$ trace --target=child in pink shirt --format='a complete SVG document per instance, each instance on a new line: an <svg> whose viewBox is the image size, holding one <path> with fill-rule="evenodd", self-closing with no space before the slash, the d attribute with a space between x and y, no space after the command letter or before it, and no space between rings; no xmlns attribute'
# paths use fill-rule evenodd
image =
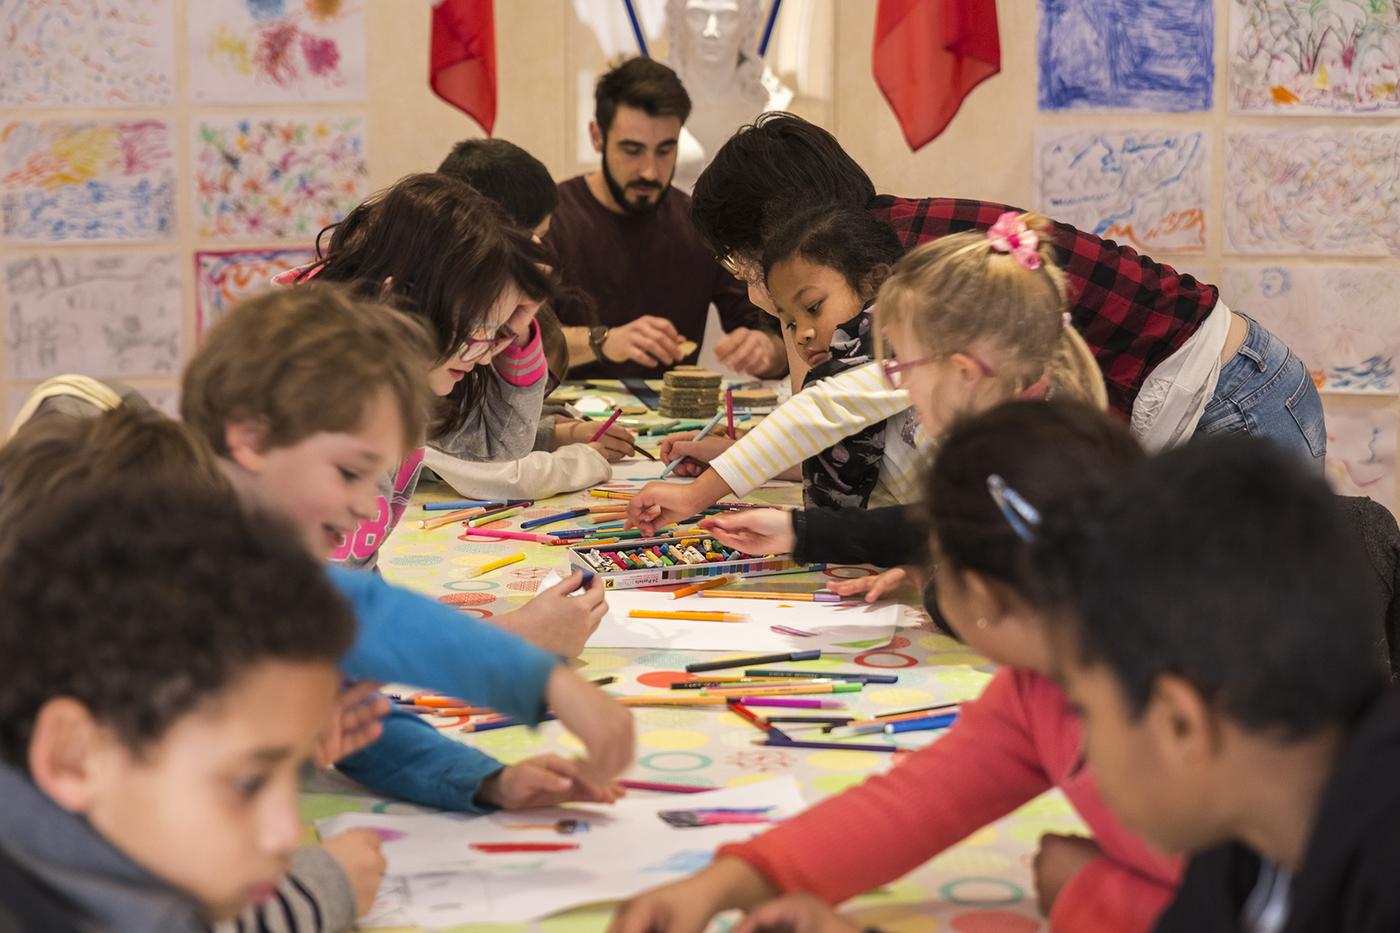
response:
<svg viewBox="0 0 1400 933"><path fill-rule="evenodd" d="M889 882L1051 788L1059 787L1092 832L1092 837L1044 836L1035 866L1037 896L1053 930L1125 933L1149 930L1172 897L1181 870L1178 860L1159 855L1121 825L1105 805L1083 760L1080 725L1060 688L1050 679L1051 655L1046 633L1033 604L1035 582L1026 571L1025 545L1002 509L1008 493L1033 509L1092 484L1109 482L1143 456L1124 426L1110 416L1076 402L1015 401L955 425L945 438L926 482L938 616L970 647L1002 666L979 699L962 706L959 719L942 739L901 759L893 768L744 843L722 847L713 863L693 877L644 894L619 909L613 933L692 933L722 909L753 908L776 895L805 891L816 897L781 899L752 912L743 930L786 925L797 930L859 931L859 927L826 907Z"/></svg>

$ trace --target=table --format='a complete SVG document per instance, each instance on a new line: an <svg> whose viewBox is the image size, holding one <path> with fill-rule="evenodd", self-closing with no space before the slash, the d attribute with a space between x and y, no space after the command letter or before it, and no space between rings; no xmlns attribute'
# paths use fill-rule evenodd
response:
<svg viewBox="0 0 1400 933"><path fill-rule="evenodd" d="M1084 831L1066 801L1056 791L1040 798L947 851L904 878L843 906L863 923L897 933L945 930L960 933L1026 933L1042 929L1030 876L1030 860L1041 833ZM733 787L780 774L796 777L809 803L838 792L893 764L894 755L856 751L784 749L754 746L755 730L734 715L717 709L637 708L638 761L626 777L641 780ZM567 550L513 541L458 541L458 525L427 531L419 529L423 502L459 498L448 486L425 485L380 554L380 566L387 580L434 596L477 618L488 619L525 603L549 571L567 572ZM898 674L899 683L844 696L850 709L869 714L975 697L990 677L992 666L956 641L922 627L922 613L910 609L891 644L850 658L816 663L847 669L860 665ZM588 649L575 665L586 677L616 676L619 681L606 689L622 693L650 692L642 678L655 671L680 670L692 659L722 657L713 653ZM507 763L546 752L575 754L582 746L556 722L545 723L536 733L522 727L468 735L456 730L454 720L439 720L449 738L470 743ZM342 783L318 783L318 791L303 796L303 818L310 820L349 811L418 812L417 808L367 795ZM612 909L589 906L526 925L543 933L604 930ZM582 491L543 501L495 527L514 530L524 520L599 501ZM798 484L771 484L751 495L748 500L790 505L801 501ZM498 556L524 551L528 560L480 579L466 579L467 571ZM657 476L660 467L640 460L623 462L618 474ZM826 577L859 576L870 568L832 567L823 572ZM915 748L930 740L927 734L893 737ZM618 489L639 488L639 481L607 484ZM733 920L721 917L715 929L728 929ZM781 577L783 581L820 577L811 574Z"/></svg>

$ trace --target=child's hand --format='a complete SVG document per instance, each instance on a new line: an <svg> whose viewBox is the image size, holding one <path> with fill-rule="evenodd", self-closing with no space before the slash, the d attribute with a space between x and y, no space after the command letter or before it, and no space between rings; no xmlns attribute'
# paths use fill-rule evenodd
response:
<svg viewBox="0 0 1400 933"><path fill-rule="evenodd" d="M780 371L780 364L786 363L786 353L782 345L777 339L762 331L741 327L727 333L716 345L715 350L718 360L731 370L749 375L762 377Z"/></svg>
<svg viewBox="0 0 1400 933"><path fill-rule="evenodd" d="M566 802L612 803L624 794L622 787L614 782L595 784L583 775L577 763L557 755L544 754L508 766L485 779L477 796L480 801L507 810L520 810L551 806Z"/></svg>
<svg viewBox="0 0 1400 933"><path fill-rule="evenodd" d="M712 516L701 521L698 525L708 531L721 543L730 548L736 548L749 555L759 555L789 553L794 549L796 542L791 515L788 511L779 509L745 509Z"/></svg>
<svg viewBox="0 0 1400 933"><path fill-rule="evenodd" d="M576 443L603 445L606 449L599 450L611 461L631 454L636 435L619 423L614 423L596 443L591 440L601 424L594 422L565 420L557 422L554 429L552 449L556 450L561 447ZM618 456L611 456L607 451L615 451Z"/></svg>
<svg viewBox="0 0 1400 933"><path fill-rule="evenodd" d="M650 482L634 495L629 504L626 527L638 527L647 535L654 535L658 527L677 522L695 515L714 503L704 501L704 496L697 496L693 485L659 482Z"/></svg>
<svg viewBox="0 0 1400 933"><path fill-rule="evenodd" d="M582 579L582 572L576 570L560 583L542 592L524 606L496 619L499 626L520 636L539 648L567 658L577 657L607 611L602 580L596 578L576 596L572 596Z"/></svg>
<svg viewBox="0 0 1400 933"><path fill-rule="evenodd" d="M588 757L579 763L579 773L582 779L597 786L607 785L631 765L635 750L634 721L630 710L584 680L562 663L554 668L547 684L545 701L560 722L581 741L587 749Z"/></svg>
<svg viewBox="0 0 1400 933"><path fill-rule="evenodd" d="M1047 833L1041 836L1039 847L1033 861L1033 872L1039 910L1044 916L1048 917L1058 896L1065 886L1086 865L1102 855L1102 851L1093 840L1082 836Z"/></svg>
<svg viewBox="0 0 1400 933"><path fill-rule="evenodd" d="M382 720L392 710L392 704L388 698L379 693L379 684L371 681L360 681L342 689L331 714L331 718L318 741L315 756L315 764L321 768L329 767L335 762L368 746L378 739L382 731Z"/></svg>
<svg viewBox="0 0 1400 933"><path fill-rule="evenodd" d="M864 600L868 603L872 603L907 584L911 584L922 591L924 576L922 568L912 565L905 565L885 570L880 573L869 576L830 582L826 589L844 596L864 595Z"/></svg>
<svg viewBox="0 0 1400 933"><path fill-rule="evenodd" d="M711 435L699 441L693 439L698 432L680 432L664 438L660 446L659 459L666 464L680 457L688 458L672 471L675 476L697 476L706 468L704 467L736 442L723 435Z"/></svg>
<svg viewBox="0 0 1400 933"><path fill-rule="evenodd" d="M786 933L860 933L862 927L837 912L830 906L809 894L796 892L766 903L750 912L733 933L756 933L767 930L780 930Z"/></svg>
<svg viewBox="0 0 1400 933"><path fill-rule="evenodd" d="M386 866L386 861L381 851L382 840L379 834L369 829L352 829L330 837L322 841L321 846L339 866L347 877L355 897L355 917L363 917L369 910L375 901Z"/></svg>
<svg viewBox="0 0 1400 933"><path fill-rule="evenodd" d="M608 933L702 933L716 914L727 909L748 907L765 902L779 893L765 878L744 860L722 856L692 876L647 891L620 905L614 914Z"/></svg>

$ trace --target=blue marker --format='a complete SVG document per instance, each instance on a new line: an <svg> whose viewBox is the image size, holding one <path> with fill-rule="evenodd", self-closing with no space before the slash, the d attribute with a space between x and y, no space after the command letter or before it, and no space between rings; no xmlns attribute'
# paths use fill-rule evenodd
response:
<svg viewBox="0 0 1400 933"><path fill-rule="evenodd" d="M943 715L899 721L885 725L883 731L887 734L895 734L905 732L945 729L955 722L957 718L957 713L948 713Z"/></svg>
<svg viewBox="0 0 1400 933"><path fill-rule="evenodd" d="M520 523L519 528L523 530L537 527L586 515L590 513L590 508L580 508L540 518L533 519Z"/></svg>
<svg viewBox="0 0 1400 933"><path fill-rule="evenodd" d="M703 440L726 415L726 411L722 408L699 432L691 441L696 442ZM667 465L658 479L664 479L687 458L683 456L677 458Z"/></svg>

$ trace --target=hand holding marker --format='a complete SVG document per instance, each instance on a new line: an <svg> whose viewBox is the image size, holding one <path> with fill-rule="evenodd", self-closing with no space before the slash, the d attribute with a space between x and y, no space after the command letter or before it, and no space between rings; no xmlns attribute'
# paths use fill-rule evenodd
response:
<svg viewBox="0 0 1400 933"><path fill-rule="evenodd" d="M721 410L704 426L694 439L695 442L704 439L718 424L725 416L725 411ZM660 479L664 479L672 472L684 461L685 457L679 457L668 464L660 475Z"/></svg>

